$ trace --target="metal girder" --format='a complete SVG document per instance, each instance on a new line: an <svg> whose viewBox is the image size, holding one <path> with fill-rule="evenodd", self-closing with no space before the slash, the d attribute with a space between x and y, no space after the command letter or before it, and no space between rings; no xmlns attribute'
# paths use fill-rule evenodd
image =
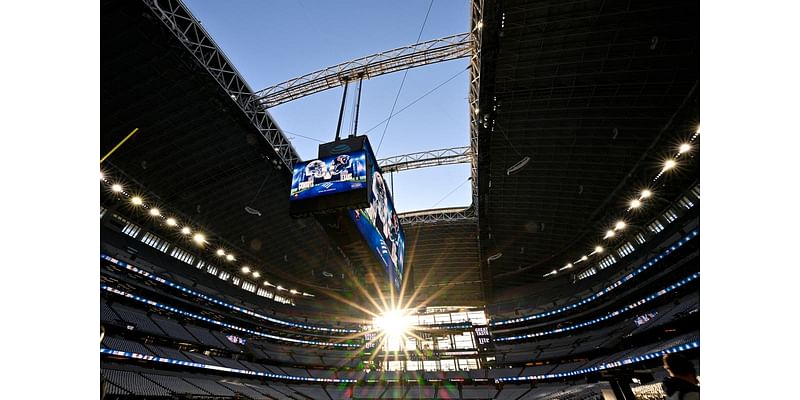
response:
<svg viewBox="0 0 800 400"><path fill-rule="evenodd" d="M300 160L298 153L266 110L259 102L257 97L230 61L184 4L179 0L142 0L145 4L166 27L172 33L228 94L275 151L283 163L290 171L293 164Z"/></svg>
<svg viewBox="0 0 800 400"><path fill-rule="evenodd" d="M453 148L434 150L395 156L377 161L383 172L394 172L419 168L471 162L471 154L469 146Z"/></svg>
<svg viewBox="0 0 800 400"><path fill-rule="evenodd" d="M470 112L470 144L469 149L471 169L472 203L467 209L451 209L429 210L399 214L402 225L410 225L446 222L473 221L477 223L479 199L478 192L478 137L479 129L482 124L481 117L487 110L482 113L479 109L480 78L481 68L481 38L483 23L484 0L472 0L471 27L470 80L469 102ZM486 275L482 269L481 275L484 280ZM480 235L478 239L480 245Z"/></svg>
<svg viewBox="0 0 800 400"><path fill-rule="evenodd" d="M342 85L345 81L355 81L359 79L369 79L377 76L411 68L460 58L474 56L472 33L463 33L456 35L450 36L399 48L360 58L327 68L266 88L255 93L263 107L272 107L316 93Z"/></svg>
<svg viewBox="0 0 800 400"><path fill-rule="evenodd" d="M445 222L459 222L472 221L477 222L477 213L473 206L465 208L454 208L430 210L398 214L402 226L409 226L419 224L425 224Z"/></svg>
<svg viewBox="0 0 800 400"><path fill-rule="evenodd" d="M481 122L479 103L482 41L483 15L484 0L472 0L471 27L474 45L470 59L470 86L469 95L470 123L470 149L472 156L471 160L472 194L472 205L475 209L476 215L478 208L478 158L479 154L478 149L478 135ZM484 109L484 114L488 111Z"/></svg>

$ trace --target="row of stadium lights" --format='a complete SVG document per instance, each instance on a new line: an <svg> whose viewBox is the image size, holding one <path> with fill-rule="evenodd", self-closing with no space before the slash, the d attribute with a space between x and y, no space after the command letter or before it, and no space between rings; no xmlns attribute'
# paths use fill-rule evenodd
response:
<svg viewBox="0 0 800 400"><path fill-rule="evenodd" d="M696 132L688 141L680 145L676 154L665 161L661 170L651 182L654 182L661 178L666 172L673 169L677 166L678 160L681 156L691 151L693 143L700 134L700 126L698 125ZM582 256L577 260L567 264L559 269L555 270L543 275L543 277L554 275L561 271L573 268L576 264L587 261L590 256L602 254L604 250L603 246L597 245L591 253ZM652 191L648 189L644 189L640 193L638 197L631 200L626 211L629 212L634 209L638 209L644 205L644 200L649 199L652 195ZM619 220L612 229L607 230L603 238L603 240L613 238L617 232L625 229L627 225L624 220Z"/></svg>
<svg viewBox="0 0 800 400"><path fill-rule="evenodd" d="M171 227L177 227L179 224L175 218L165 216L159 208L151 207L145 203L141 196L137 195L132 195L126 191L120 183L112 183L107 179L102 171L100 173L100 179L105 183L111 187L111 191L117 194L130 198L131 204L137 207L142 207L149 210L148 212L150 216L159 218ZM184 226L180 228L180 232L185 235L191 235L194 242L201 247L208 243L206 236L200 232L196 232L192 236L192 227ZM278 290L283 291L287 291L294 295L302 294L304 296L313 297L314 295L293 289L289 290L279 285L275 285L265 280L262 285L274 287ZM236 257L221 248L216 250L215 254L220 257L230 262L236 261ZM249 266L244 266L239 270L245 275L252 273L252 278L258 278L261 276L259 271L252 271Z"/></svg>

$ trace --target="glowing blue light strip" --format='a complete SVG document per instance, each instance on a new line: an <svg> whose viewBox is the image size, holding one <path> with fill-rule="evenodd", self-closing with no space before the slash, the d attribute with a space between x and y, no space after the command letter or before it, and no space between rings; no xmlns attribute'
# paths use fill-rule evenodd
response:
<svg viewBox="0 0 800 400"><path fill-rule="evenodd" d="M131 264L116 259L106 254L101 253L100 258L113 263L130 271L158 282L211 302L248 315L269 321L274 323L297 328L332 332L351 333L356 333L360 331L353 329L331 328L308 325L285 321L260 314L251 310L231 304L227 303L216 298L193 290L165 279L157 275L141 269Z"/></svg>
<svg viewBox="0 0 800 400"><path fill-rule="evenodd" d="M577 302L569 304L557 309L527 316L491 322L489 326L498 326L517 323L547 317L571 310L596 300L639 274L660 261L665 257L699 235L699 228L696 228L681 239L674 243L659 255L649 260L634 271L604 289Z"/></svg>
<svg viewBox="0 0 800 400"><path fill-rule="evenodd" d="M254 335L276 340L314 345L355 348L360 346L357 344L337 343L312 341L300 339L288 338L264 333L245 328L208 318L204 316L196 314L186 311L135 295L123 291L101 283L100 289L156 307L186 316L228 328L246 332Z"/></svg>
<svg viewBox="0 0 800 400"><path fill-rule="evenodd" d="M277 374L266 372L238 369L160 357L147 355L104 348L100 348L100 353L141 360L199 368L210 369L220 371L237 373L246 375L266 377L276 379L311 382L348 383L356 383L357 379L321 378L303 377ZM616 361L576 370L552 374L495 378L499 382L510 382L571 377L593 372L605 370L658 358L662 357L664 354L673 353L699 348L700 341L693 341L688 343L672 347L661 351L653 352Z"/></svg>
<svg viewBox="0 0 800 400"><path fill-rule="evenodd" d="M642 305L654 300L663 295L677 289L694 280L699 278L700 273L697 272L657 292L628 305L618 310L609 313L603 316L571 326L545 331L532 333L524 335L501 337L495 338L496 342L517 340L537 337L574 330L595 324L609 319L634 309Z"/></svg>
<svg viewBox="0 0 800 400"><path fill-rule="evenodd" d="M206 364L147 355L105 348L100 348L100 353L135 359L178 365L196 368L200 368L241 374L287 380L311 382L344 383L355 383L356 379L320 378L305 377L276 374L269 372L246 370Z"/></svg>
<svg viewBox="0 0 800 400"><path fill-rule="evenodd" d="M595 366L576 370L559 373L530 376L510 377L496 378L496 380L505 382L550 379L576 376L584 374L613 368L621 366L659 358L668 353L674 353L699 348L700 343L698 340L681 345L672 347L665 350L645 354Z"/></svg>

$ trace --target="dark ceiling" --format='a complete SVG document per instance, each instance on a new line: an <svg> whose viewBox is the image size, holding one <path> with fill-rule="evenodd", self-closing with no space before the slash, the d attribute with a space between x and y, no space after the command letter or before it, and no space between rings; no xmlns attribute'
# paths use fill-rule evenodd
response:
<svg viewBox="0 0 800 400"><path fill-rule="evenodd" d="M491 300L492 290L543 281L542 274L592 246L610 222L624 210L624 200L658 170L658 160L699 122L699 3L692 1L538 1L485 1L480 104L494 125L479 130L479 222L445 222L405 226L407 267L418 293L416 304L428 299L428 305L481 305ZM141 1L103 1L101 8L101 91L102 111L100 152L104 154L136 127L140 131L104 163L104 169L142 187L148 199L191 220L195 228L210 233L216 242L269 274L318 293L325 286L340 293L350 286L341 277L327 278L321 272L347 271L364 260L345 258L314 219L291 219L288 214L289 172L273 163L277 155L228 95ZM699 164L664 185L664 199L698 177ZM533 160L516 174L507 175L505 170L526 155ZM504 255L487 267L486 258L498 252ZM261 211L261 217L244 212L245 205Z"/></svg>
<svg viewBox="0 0 800 400"><path fill-rule="evenodd" d="M481 130L481 161L486 172L481 177L481 241L486 257L502 252L503 256L490 264L491 287L497 290L512 285L542 281L542 275L564 265L599 244L605 230L621 214L631 196L659 171L663 157L678 141L692 135L699 121L699 3L695 1L498 1L485 4L491 21L484 35L483 63L490 65L482 77L481 110L490 110L491 127ZM526 156L532 159L525 167L510 176L506 170Z"/></svg>

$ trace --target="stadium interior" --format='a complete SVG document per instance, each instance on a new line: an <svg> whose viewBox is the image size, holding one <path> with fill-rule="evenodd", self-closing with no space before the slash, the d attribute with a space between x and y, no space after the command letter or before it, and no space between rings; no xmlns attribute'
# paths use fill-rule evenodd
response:
<svg viewBox="0 0 800 400"><path fill-rule="evenodd" d="M337 234L345 214L291 215L293 171L304 162L268 110L270 106L347 84L346 70L321 71L261 92L251 88L184 3L178 0L101 1L101 137L100 226L100 363L107 399L496 399L500 400L665 399L663 354L681 353L700 371L700 15L698 1L548 1L470 0L470 32L428 47L387 54L352 68L371 77L454 58L469 59L469 146L463 150L378 160L369 167L397 171L463 162L471 167L472 205L394 214L404 235L404 245L391 250L397 275L394 282L369 248Z"/></svg>

